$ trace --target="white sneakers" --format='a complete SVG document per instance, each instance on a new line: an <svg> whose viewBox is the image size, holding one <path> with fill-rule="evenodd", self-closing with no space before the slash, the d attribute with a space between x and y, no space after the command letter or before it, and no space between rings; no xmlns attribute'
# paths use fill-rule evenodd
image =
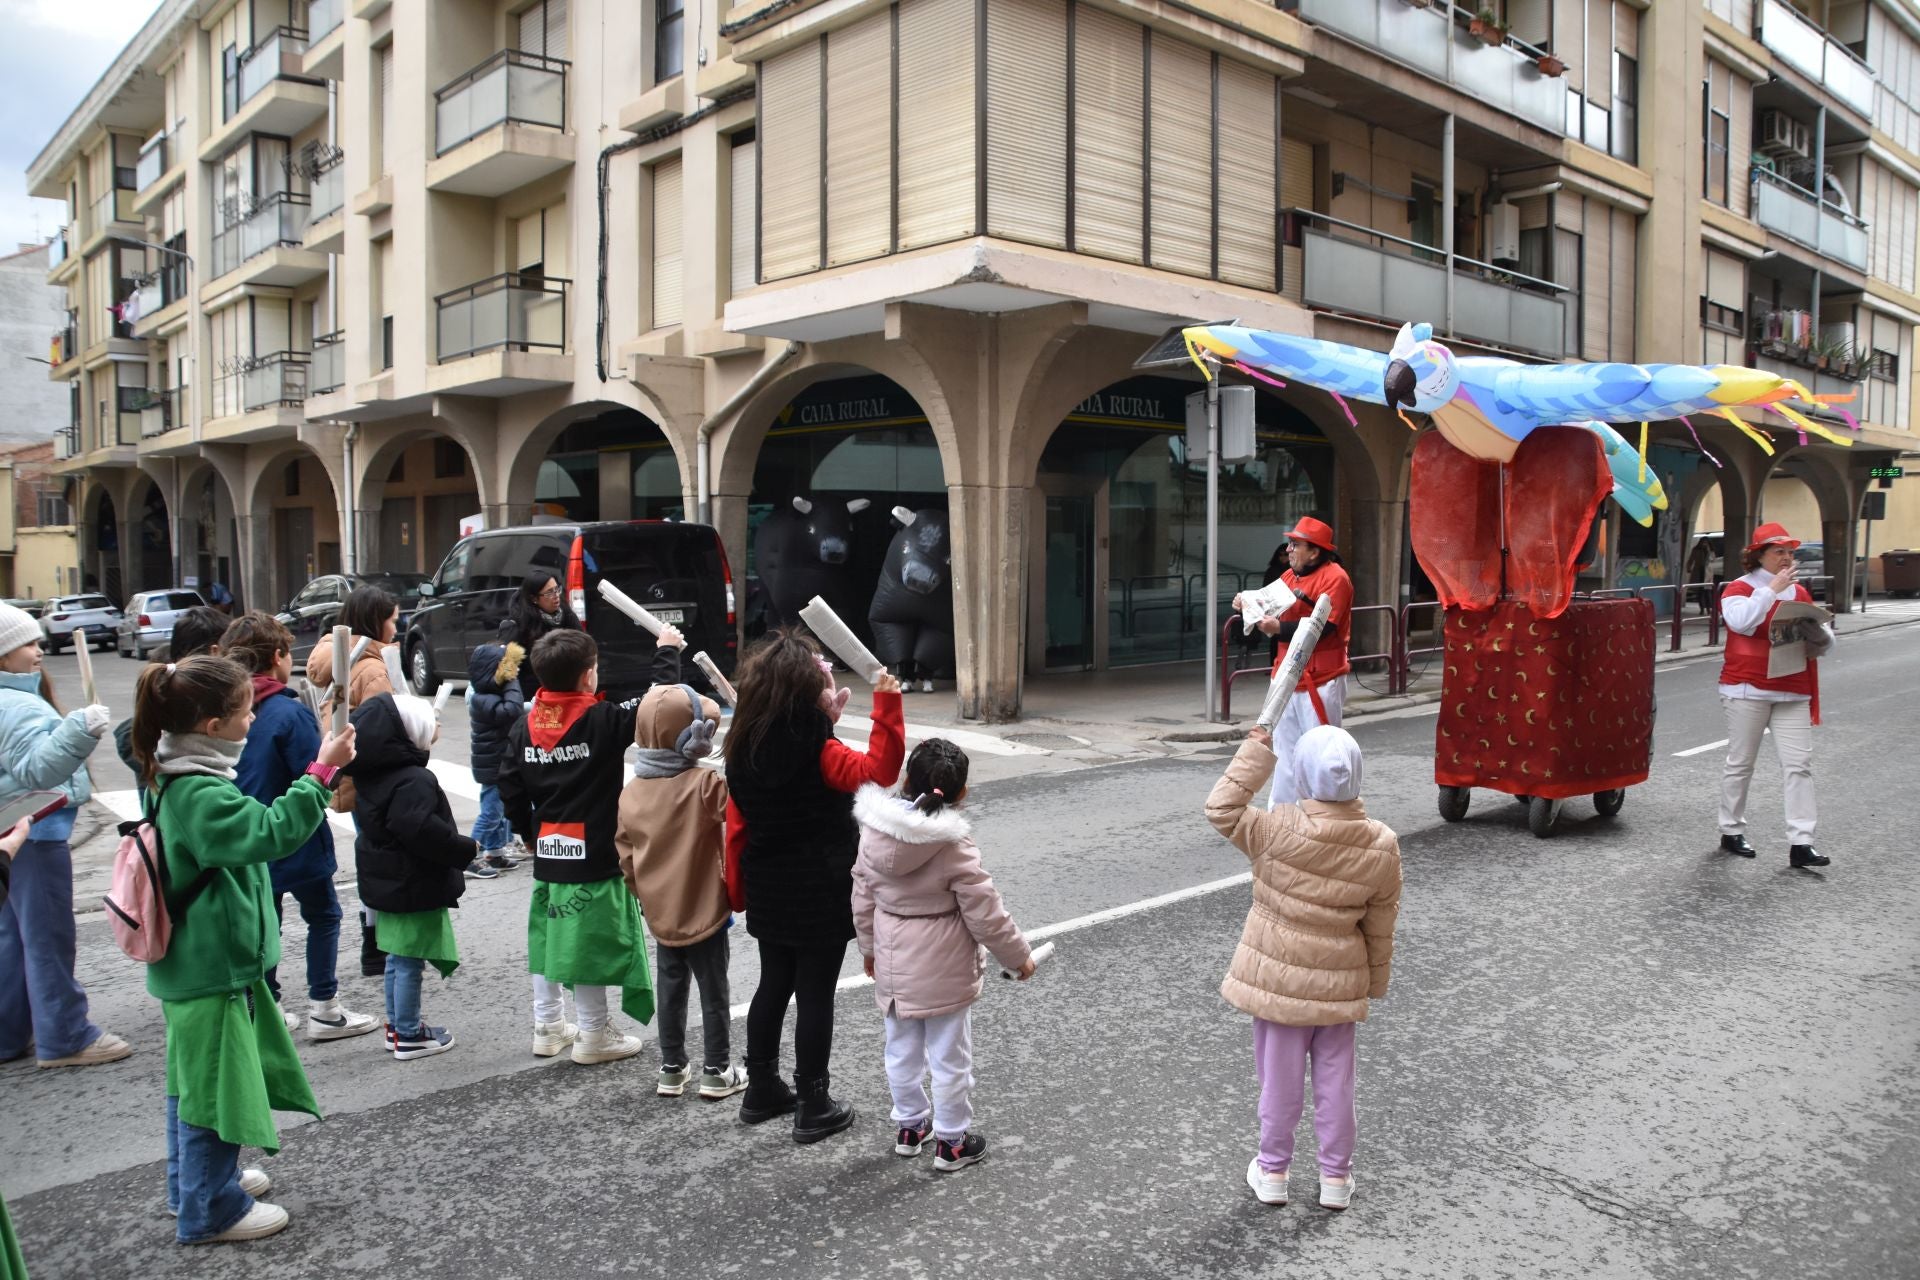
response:
<svg viewBox="0 0 1920 1280"><path fill-rule="evenodd" d="M1342 1211L1348 1208L1351 1203L1355 1179L1351 1173L1343 1183L1331 1183L1323 1179L1320 1183L1320 1205L1328 1210Z"/></svg>
<svg viewBox="0 0 1920 1280"><path fill-rule="evenodd" d="M112 1033L103 1031L89 1044L77 1053L54 1059L39 1059L36 1065L41 1068L83 1067L113 1062L126 1058L132 1053L132 1046L122 1038Z"/></svg>
<svg viewBox="0 0 1920 1280"><path fill-rule="evenodd" d="M323 1001L310 1001L310 1010L305 1022L309 1039L318 1042L348 1038L371 1033L381 1025L380 1020L370 1015L349 1011L336 997ZM293 1029L293 1015L289 1014L289 1031Z"/></svg>
<svg viewBox="0 0 1920 1280"><path fill-rule="evenodd" d="M1286 1173L1269 1173L1261 1170L1257 1157L1249 1162L1246 1173L1246 1181L1260 1203L1272 1205L1287 1205L1289 1197L1288 1178Z"/></svg>
<svg viewBox="0 0 1920 1280"><path fill-rule="evenodd" d="M556 1056L575 1041L579 1034L578 1028L574 1023L563 1021L549 1023L536 1023L532 1041L532 1051L536 1056L547 1057Z"/></svg>
<svg viewBox="0 0 1920 1280"><path fill-rule="evenodd" d="M638 1037L626 1035L616 1030L610 1023L603 1027L580 1031L573 1043L571 1054L573 1063L584 1065L596 1064L635 1056L643 1049L644 1041Z"/></svg>
<svg viewBox="0 0 1920 1280"><path fill-rule="evenodd" d="M240 1220L227 1230L198 1243L242 1242L261 1239L273 1235L286 1228L289 1222L289 1214L285 1209L265 1201L256 1200L252 1207Z"/></svg>
<svg viewBox="0 0 1920 1280"><path fill-rule="evenodd" d="M270 1193L272 1184L269 1176L264 1170L257 1168L248 1168L240 1171L237 1181L240 1189L250 1197L257 1199ZM177 1209L169 1208L169 1214L177 1216Z"/></svg>
<svg viewBox="0 0 1920 1280"><path fill-rule="evenodd" d="M744 1066L735 1062L719 1072L703 1069L699 1082L698 1094L701 1098L709 1100L720 1100L743 1091L748 1087L748 1078Z"/></svg>

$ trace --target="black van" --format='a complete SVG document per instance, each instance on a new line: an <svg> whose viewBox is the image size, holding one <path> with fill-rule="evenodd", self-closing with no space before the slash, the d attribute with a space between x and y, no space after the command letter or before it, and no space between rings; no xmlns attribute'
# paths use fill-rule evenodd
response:
<svg viewBox="0 0 1920 1280"><path fill-rule="evenodd" d="M724 674L732 674L737 651L734 589L730 569L716 529L699 524L640 520L617 522L561 523L483 531L457 541L422 594L404 634L404 656L410 684L422 696L431 695L443 679L466 680L471 650L497 641L515 593L528 573L542 569L561 580L571 608L600 648L599 684L609 697L625 699L644 690L655 645L653 637L603 599L596 584L604 578L685 635L688 657L704 649ZM690 659L683 664L683 679L706 693L712 690Z"/></svg>

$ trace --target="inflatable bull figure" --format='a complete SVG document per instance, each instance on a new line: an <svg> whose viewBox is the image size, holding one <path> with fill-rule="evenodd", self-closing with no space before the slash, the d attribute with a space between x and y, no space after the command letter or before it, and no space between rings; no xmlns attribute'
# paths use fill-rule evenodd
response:
<svg viewBox="0 0 1920 1280"><path fill-rule="evenodd" d="M859 615L858 594L851 576L852 517L871 505L864 497L841 503L795 496L789 506L776 508L757 529L754 542L757 573L766 601L767 627L799 626L799 611L815 595L821 596L843 619Z"/></svg>
<svg viewBox="0 0 1920 1280"><path fill-rule="evenodd" d="M876 657L898 671L904 688L917 675L923 691L932 691L932 677L953 670L955 647L947 513L937 509L910 510L895 506L891 514L903 527L891 541L869 611Z"/></svg>

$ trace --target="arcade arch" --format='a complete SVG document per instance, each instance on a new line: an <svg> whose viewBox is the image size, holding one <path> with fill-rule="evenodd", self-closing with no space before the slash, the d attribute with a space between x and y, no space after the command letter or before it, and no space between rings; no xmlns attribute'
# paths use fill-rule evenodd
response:
<svg viewBox="0 0 1920 1280"><path fill-rule="evenodd" d="M361 569L366 572L433 574L461 533L463 525L483 514L479 459L459 437L425 428L397 432L371 449L360 463L356 517Z"/></svg>
<svg viewBox="0 0 1920 1280"><path fill-rule="evenodd" d="M246 515L252 541L248 595L242 599L247 606L277 611L314 576L342 571L340 506L332 475L322 458L305 445L292 444L250 460Z"/></svg>
<svg viewBox="0 0 1920 1280"><path fill-rule="evenodd" d="M521 444L508 471L506 500L510 519L518 521L532 514L558 515L573 520L685 519L687 510L682 460L674 438L647 412L603 400L569 407L548 417Z"/></svg>

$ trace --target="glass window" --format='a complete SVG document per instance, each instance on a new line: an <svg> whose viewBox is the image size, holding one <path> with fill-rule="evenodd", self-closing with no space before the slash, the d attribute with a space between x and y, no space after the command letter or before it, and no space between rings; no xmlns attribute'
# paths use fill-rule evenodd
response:
<svg viewBox="0 0 1920 1280"><path fill-rule="evenodd" d="M320 603L325 597L327 589L327 579L312 581L299 591L290 603L289 610L296 610Z"/></svg>
<svg viewBox="0 0 1920 1280"><path fill-rule="evenodd" d="M466 591L473 548L473 542L462 542L454 547L443 563L436 578L435 596L444 596Z"/></svg>
<svg viewBox="0 0 1920 1280"><path fill-rule="evenodd" d="M195 592L181 592L179 593L169 593L167 597L169 607L174 610L184 610L202 606L206 602Z"/></svg>
<svg viewBox="0 0 1920 1280"><path fill-rule="evenodd" d="M684 0L655 0L655 83L662 82L681 75L683 70L683 46Z"/></svg>
<svg viewBox="0 0 1920 1280"><path fill-rule="evenodd" d="M472 555L468 567L467 590L476 591L507 589L517 586L522 575L516 573L514 539L497 537L476 540L472 545Z"/></svg>

